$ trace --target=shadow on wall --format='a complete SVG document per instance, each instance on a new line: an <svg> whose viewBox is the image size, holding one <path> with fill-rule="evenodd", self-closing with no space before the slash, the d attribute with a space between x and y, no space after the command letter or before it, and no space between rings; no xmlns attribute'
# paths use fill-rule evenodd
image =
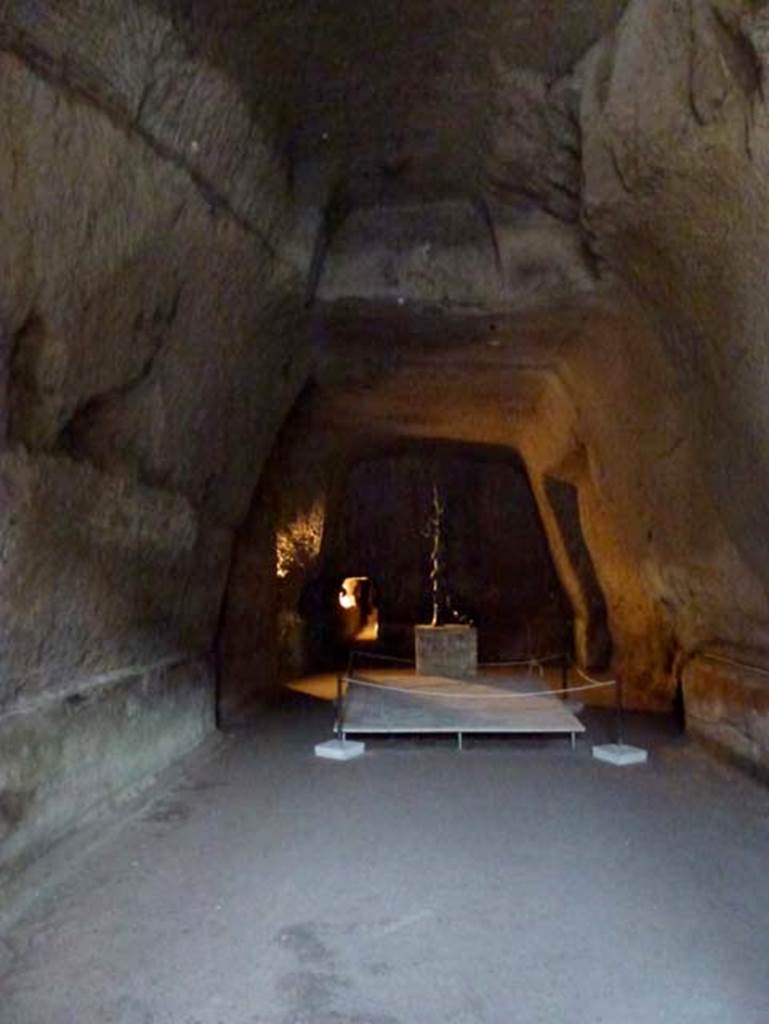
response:
<svg viewBox="0 0 769 1024"><path fill-rule="evenodd" d="M583 532L580 517L577 487L572 483L549 476L545 478L545 490L555 518L558 530L573 571L583 595L583 605L586 610L585 635L585 658L587 667L596 670L605 669L611 661L612 641L608 624L606 603Z"/></svg>

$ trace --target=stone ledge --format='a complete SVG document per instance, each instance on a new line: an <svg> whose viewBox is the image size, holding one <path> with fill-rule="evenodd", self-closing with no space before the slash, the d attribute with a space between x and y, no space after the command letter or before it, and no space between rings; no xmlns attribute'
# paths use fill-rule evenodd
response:
<svg viewBox="0 0 769 1024"><path fill-rule="evenodd" d="M729 662L711 660L706 657L697 657L687 664L683 673L683 692L687 731L702 742L710 751L752 774L769 780L769 675L763 676L750 668Z"/></svg>
<svg viewBox="0 0 769 1024"><path fill-rule="evenodd" d="M0 725L0 892L18 887L20 876L40 857L81 824L132 793L146 781L200 744L215 729L213 672L209 662L201 659L136 675L90 691L86 700L63 699L42 710L8 716Z"/></svg>

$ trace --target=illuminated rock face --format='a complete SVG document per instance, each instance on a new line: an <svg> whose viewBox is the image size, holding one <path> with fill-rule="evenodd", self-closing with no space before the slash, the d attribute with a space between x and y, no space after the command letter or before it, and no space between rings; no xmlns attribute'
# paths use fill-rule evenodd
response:
<svg viewBox="0 0 769 1024"><path fill-rule="evenodd" d="M0 883L87 811L139 784L211 733L214 722L214 643L235 525L241 520L279 425L305 380L308 349L298 267L275 240L287 231L284 181L236 85L209 61L192 57L167 13L144 4L102 4L98 16L68 4L4 4L0 22L2 92L0 179L6 200L0 230L0 427L0 622L0 848Z"/></svg>
<svg viewBox="0 0 769 1024"><path fill-rule="evenodd" d="M269 682L345 664L347 644L338 633L339 588L344 579L361 574L371 580L378 617L380 651L414 660L414 624L431 622L431 539L428 527L434 483L439 487L445 507L441 610L445 622L470 620L477 625L480 657L487 662L556 654L572 649L571 609L551 556L543 525L523 464L506 449L402 440L378 450L357 431L329 434L327 448L318 446L330 409L318 398L282 440L280 455L270 466L263 488L239 537L221 635L224 667L221 695L228 714L270 691ZM293 523L322 507L321 540L312 557L295 559L284 577L270 570L270 551L284 534L284 523ZM592 608L585 610L592 631ZM268 627L275 621L282 623L279 631ZM317 494L327 495L321 507Z"/></svg>
<svg viewBox="0 0 769 1024"><path fill-rule="evenodd" d="M766 761L762 668L769 648L769 412L767 407L769 126L764 99L768 28L762 7L733 0L677 5L658 0L473 3L329 4L321 23L289 4L108 2L95 11L65 2L3 5L0 15L0 189L0 574L0 704L4 782L0 827L8 874L100 800L111 799L187 749L213 726L215 665L222 712L272 691L279 670L276 632L297 655L303 586L324 556L324 524L333 519L349 466L392 444L434 441L498 447L522 457L583 665L610 659L635 706L669 709L681 683L691 726L752 765ZM130 719L132 743L119 748Z"/></svg>

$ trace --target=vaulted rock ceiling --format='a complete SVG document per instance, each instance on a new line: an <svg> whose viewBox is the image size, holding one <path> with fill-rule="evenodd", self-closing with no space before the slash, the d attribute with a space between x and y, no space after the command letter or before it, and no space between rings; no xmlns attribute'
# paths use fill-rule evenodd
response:
<svg viewBox="0 0 769 1024"><path fill-rule="evenodd" d="M285 161L287 172L308 198L317 187L345 187L354 203L393 201L414 194L422 198L469 194L482 188L487 169L488 148L501 118L515 113L517 88L542 100L541 93L554 85L617 19L625 0L559 0L474 3L436 0L386 0L382 3L259 3L201 1L170 5L177 25L193 50L225 70L255 109L268 112L276 146ZM527 111L520 109L524 130Z"/></svg>

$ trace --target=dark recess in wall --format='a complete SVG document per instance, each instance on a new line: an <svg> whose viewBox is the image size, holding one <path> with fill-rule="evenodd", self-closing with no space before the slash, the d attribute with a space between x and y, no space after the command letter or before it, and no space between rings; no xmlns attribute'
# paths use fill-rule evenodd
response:
<svg viewBox="0 0 769 1024"><path fill-rule="evenodd" d="M322 664L341 653L334 645L334 599L342 579L349 576L369 576L376 590L380 629L380 647L411 654L414 624L431 620L431 602L429 581L431 540L428 525L434 483L445 506L445 581L452 608L445 611L448 622L452 609L478 625L481 659L498 660L570 649L571 609L560 585L523 463L514 453L481 447L419 444L369 457L354 465L327 531L320 573L307 584L300 612L316 617L309 629L315 638L313 656ZM325 597L330 611L326 623L316 621L321 596Z"/></svg>
<svg viewBox="0 0 769 1024"><path fill-rule="evenodd" d="M578 491L572 483L548 476L545 480L545 488L566 552L583 593L588 617L586 632L586 653L587 667L597 670L605 669L610 663L612 652L612 640L608 625L606 603L583 532L580 517Z"/></svg>

